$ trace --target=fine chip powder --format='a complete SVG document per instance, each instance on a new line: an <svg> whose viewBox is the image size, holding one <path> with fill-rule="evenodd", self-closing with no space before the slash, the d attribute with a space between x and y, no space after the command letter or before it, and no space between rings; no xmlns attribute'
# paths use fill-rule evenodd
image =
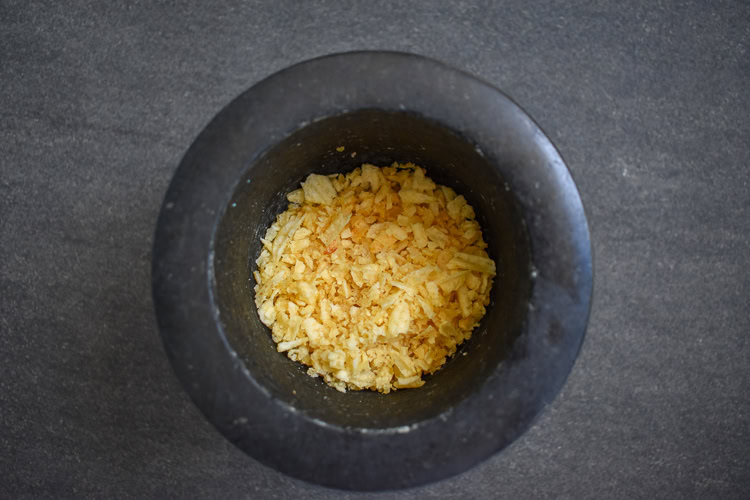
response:
<svg viewBox="0 0 750 500"><path fill-rule="evenodd" d="M370 389L384 393L403 388L415 388L425 384L421 376L437 371L469 336L485 313L496 267L489 257L473 208L450 188L433 183L422 168L410 163L382 167L366 164L346 174L310 175L298 189L288 194L289 206L265 232L255 272L255 300L261 321L270 328L278 351L309 367L308 375L322 378L338 391Z"/></svg>

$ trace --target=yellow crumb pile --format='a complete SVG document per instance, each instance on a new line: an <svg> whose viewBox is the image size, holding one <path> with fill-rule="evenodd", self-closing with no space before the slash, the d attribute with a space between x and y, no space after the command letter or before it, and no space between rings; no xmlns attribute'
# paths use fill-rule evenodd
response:
<svg viewBox="0 0 750 500"><path fill-rule="evenodd" d="M489 257L472 207L450 188L436 185L421 168L410 163L381 168L366 163L348 174L310 175L302 184L302 188L288 194L289 206L266 232L255 273L255 299L261 321L270 328L279 351L310 367L307 374L321 377L339 391L369 389L386 393L399 388L414 388L423 385L422 375L435 372L470 334L485 313L496 265Z"/></svg>

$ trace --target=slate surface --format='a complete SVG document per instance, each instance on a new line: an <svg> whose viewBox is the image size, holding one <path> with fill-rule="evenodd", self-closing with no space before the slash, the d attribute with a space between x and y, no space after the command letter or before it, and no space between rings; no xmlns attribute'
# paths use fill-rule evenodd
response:
<svg viewBox="0 0 750 500"><path fill-rule="evenodd" d="M745 498L750 494L750 280L747 269L750 258L750 91L750 5L742 1L630 2L603 1L408 2L46 2L4 0L0 5L0 498L72 497L325 498ZM247 458L216 433L187 398L172 373L158 338L150 295L150 244L160 201L180 157L217 110L257 80L292 63L322 54L353 49L396 49L425 54L477 74L505 90L537 120L561 150L581 190L591 223L596 261L594 307L584 348L563 392L526 435L501 454L461 476L423 488L377 495L352 494L315 487L287 478Z"/></svg>

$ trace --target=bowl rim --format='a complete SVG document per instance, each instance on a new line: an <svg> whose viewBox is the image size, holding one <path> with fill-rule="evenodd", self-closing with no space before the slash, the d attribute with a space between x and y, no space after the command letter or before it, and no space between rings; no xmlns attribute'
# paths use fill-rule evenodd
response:
<svg viewBox="0 0 750 500"><path fill-rule="evenodd" d="M161 337L174 371L195 404L225 437L258 461L297 478L335 488L362 490L382 490L418 486L460 473L506 447L523 433L560 391L582 346L591 306L593 271L590 234L581 198L562 157L538 125L502 91L473 75L420 55L386 51L357 51L327 55L295 64L260 81L226 105L195 139L175 172L162 204L154 238L152 269L153 298ZM533 286L527 333L534 344L527 367L511 376L533 375L534 381L519 386L518 394L498 394L491 383L439 417L410 426L381 429L343 427L312 418L276 398L255 381L224 335L214 297L213 244L215 233L237 183L266 149L313 120L367 108L414 112L444 124L476 142L485 156L492 159L519 140L535 148L543 161L518 171L502 171L522 208L534 253ZM338 76L353 69L369 71L367 88ZM389 79L406 71L411 77L406 88L393 86ZM549 365L531 371L532 361ZM329 454L330 449L348 450ZM447 441L444 436L461 436Z"/></svg>

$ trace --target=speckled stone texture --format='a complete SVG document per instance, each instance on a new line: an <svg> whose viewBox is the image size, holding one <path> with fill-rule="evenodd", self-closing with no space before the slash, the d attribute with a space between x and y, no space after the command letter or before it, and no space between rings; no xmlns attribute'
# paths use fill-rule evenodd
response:
<svg viewBox="0 0 750 500"><path fill-rule="evenodd" d="M750 141L750 5L742 1L688 2L419 2L239 2L39 2L4 0L0 5L0 498L76 497L323 498L685 498L746 498L750 489L750 292ZM591 223L595 257L595 294L587 341L562 393L525 435L503 453L458 477L415 490L367 495L328 490L292 480L254 462L221 437L190 402L171 371L158 335L150 295L150 251L158 208L171 175L191 141L220 108L254 82L290 64L322 54L353 49L395 49L425 54L476 74L504 89L536 119L561 151L578 183Z"/></svg>

